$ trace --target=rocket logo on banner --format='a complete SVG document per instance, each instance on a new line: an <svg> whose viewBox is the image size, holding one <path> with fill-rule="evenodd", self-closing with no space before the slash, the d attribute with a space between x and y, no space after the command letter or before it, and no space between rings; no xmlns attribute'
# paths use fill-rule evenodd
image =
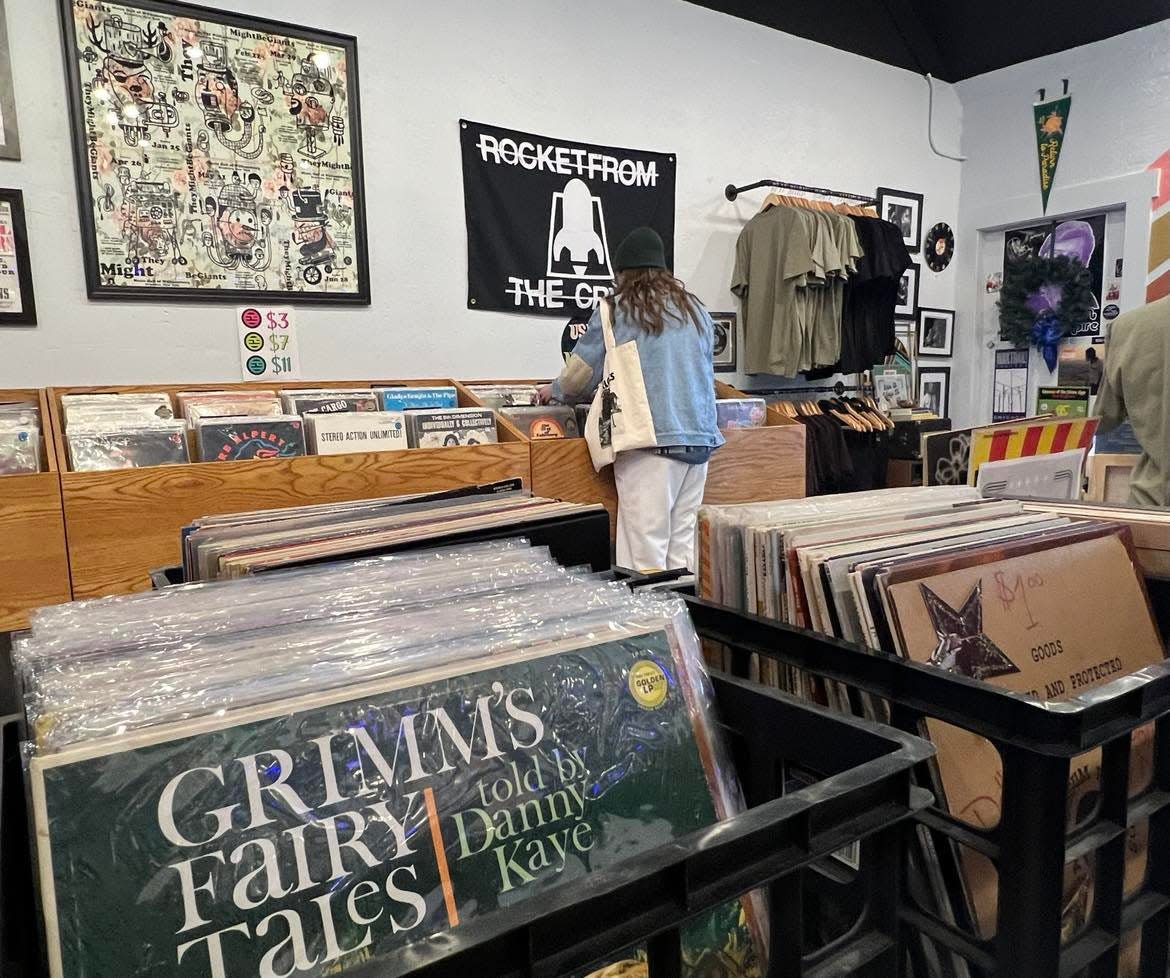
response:
<svg viewBox="0 0 1170 978"><path fill-rule="evenodd" d="M506 311L565 318L589 313L611 290L614 277L613 252L628 233L641 226L652 227L663 239L668 267L673 267L676 158L670 154L582 143L461 120L460 125L467 245L468 277L467 307L487 311Z"/></svg>
<svg viewBox="0 0 1170 978"><path fill-rule="evenodd" d="M1041 90L1041 101L1033 105L1037 144L1040 184L1042 196L1042 213L1046 212L1066 132L1072 97L1066 93L1058 98L1046 101Z"/></svg>
<svg viewBox="0 0 1170 978"><path fill-rule="evenodd" d="M609 281L613 278L601 198L593 195L585 181L575 178L567 183L563 191L554 193L551 207L547 274L551 278L556 276Z"/></svg>

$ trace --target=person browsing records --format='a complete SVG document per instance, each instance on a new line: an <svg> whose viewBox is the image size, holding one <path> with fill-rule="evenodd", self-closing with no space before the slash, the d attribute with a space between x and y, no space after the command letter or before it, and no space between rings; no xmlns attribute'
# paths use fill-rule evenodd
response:
<svg viewBox="0 0 1170 978"><path fill-rule="evenodd" d="M713 366L714 324L704 305L667 269L663 241L651 228L638 228L623 240L615 254L616 285L610 304L615 345L636 342L657 447L617 452L613 465L618 497L616 556L618 565L641 571L693 567L694 534L698 507L702 500L710 455L724 440L717 427ZM582 403L592 400L602 378L606 352L600 311L596 310L558 379L540 390L542 402Z"/></svg>

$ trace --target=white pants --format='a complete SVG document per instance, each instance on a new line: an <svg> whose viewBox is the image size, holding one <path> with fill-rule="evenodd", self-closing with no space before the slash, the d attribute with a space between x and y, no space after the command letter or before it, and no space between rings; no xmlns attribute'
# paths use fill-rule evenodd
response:
<svg viewBox="0 0 1170 978"><path fill-rule="evenodd" d="M648 450L618 452L613 463L618 497L616 556L618 566L641 571L693 568L694 538L697 512L702 500L708 467L707 463L696 465L658 455Z"/></svg>

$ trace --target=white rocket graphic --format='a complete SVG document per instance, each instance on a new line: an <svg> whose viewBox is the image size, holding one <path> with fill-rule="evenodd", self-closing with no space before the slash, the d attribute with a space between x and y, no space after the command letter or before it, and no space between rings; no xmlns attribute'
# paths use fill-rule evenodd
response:
<svg viewBox="0 0 1170 978"><path fill-rule="evenodd" d="M593 197L588 187L582 180L574 178L567 183L562 194L562 228L556 233L552 246L552 256L557 259L566 249L576 274L582 275L588 266L591 254L596 256L598 262L605 263L607 255L604 243L594 227Z"/></svg>

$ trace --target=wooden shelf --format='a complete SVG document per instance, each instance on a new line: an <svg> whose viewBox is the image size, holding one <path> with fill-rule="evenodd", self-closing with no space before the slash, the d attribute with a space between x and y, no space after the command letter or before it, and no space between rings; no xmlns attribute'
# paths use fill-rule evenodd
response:
<svg viewBox="0 0 1170 978"><path fill-rule="evenodd" d="M443 490L470 484L520 477L529 486L531 475L528 445L511 426L498 428L499 444L252 461L197 463L94 472L68 472L60 411L60 395L72 393L238 389L271 389L273 384L228 384L134 385L121 387L53 388L47 392L52 417L74 596L79 599L149 589L149 571L180 562L179 529L197 517L215 514ZM300 381L274 385L281 390L312 387L364 387L394 383L412 385L452 385L449 379L399 381Z"/></svg>
<svg viewBox="0 0 1170 978"><path fill-rule="evenodd" d="M32 389L0 389L0 400L32 400L39 404L42 440L42 472L0 476L0 632L27 627L29 609L68 601L71 597L69 564L67 554L60 482L45 392Z"/></svg>
<svg viewBox="0 0 1170 978"><path fill-rule="evenodd" d="M805 493L805 432L803 427L769 406L766 427L723 431L727 443L713 454L709 467L704 503L723 504L803 497ZM604 504L611 516L611 537L616 530L617 496L611 467L595 473L584 438L530 440L533 493L574 502ZM483 384L532 384L533 380L474 380L459 383L461 396L468 404L483 404L469 391L469 386ZM721 398L748 396L716 380L716 395Z"/></svg>

